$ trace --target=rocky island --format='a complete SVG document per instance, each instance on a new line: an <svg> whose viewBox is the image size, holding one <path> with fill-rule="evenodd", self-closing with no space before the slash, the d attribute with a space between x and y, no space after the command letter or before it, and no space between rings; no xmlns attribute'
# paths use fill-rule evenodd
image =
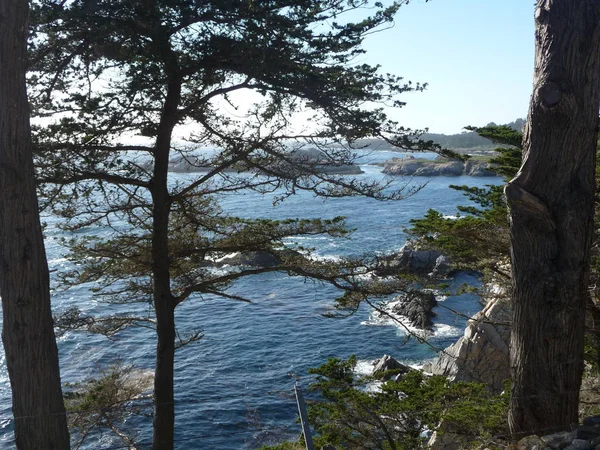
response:
<svg viewBox="0 0 600 450"><path fill-rule="evenodd" d="M383 166L383 173L390 175L417 176L459 176L463 175L474 176L497 176L494 172L490 170L489 157L474 157L464 162L460 160L441 157L431 160L408 156L401 158L393 158L377 165Z"/></svg>
<svg viewBox="0 0 600 450"><path fill-rule="evenodd" d="M334 164L332 159L324 152L315 148L299 149L290 152L290 159L294 161L293 165L288 163L288 167L282 167L282 162L278 162L277 170L283 169L292 171L316 171L323 174L338 175L348 175L359 174L363 173L358 164ZM184 173L207 172L214 168L214 166L209 159L203 156L179 156L172 158L169 162L169 172ZM241 162L223 170L222 172L233 173L253 172L257 170ZM150 170L152 165L149 162L143 165L146 170Z"/></svg>

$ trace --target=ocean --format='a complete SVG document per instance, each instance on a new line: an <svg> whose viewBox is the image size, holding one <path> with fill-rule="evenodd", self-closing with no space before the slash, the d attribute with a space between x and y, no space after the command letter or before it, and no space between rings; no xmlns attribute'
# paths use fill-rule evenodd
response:
<svg viewBox="0 0 600 450"><path fill-rule="evenodd" d="M276 273L269 273L239 281L229 290L253 299L249 304L207 296L196 296L185 301L176 310L178 331L182 333L201 327L205 338L178 350L176 356L175 379L176 416L175 448L232 450L251 449L298 437L300 432L293 388L296 381L310 398L308 389L311 379L306 370L323 364L330 357L346 358L353 354L357 356L360 370L367 372L374 359L388 354L405 363L417 367L435 356L435 349L450 346L463 332L465 319L442 308L436 309L435 331L426 345L407 338L405 330L388 319L382 319L365 306L352 316L345 318L325 318L324 313L330 312L336 295L335 289L322 284ZM349 227L357 229L347 238L309 236L292 239L306 247L315 248L317 257L330 258L398 250L406 241L404 230L411 218L420 218L430 207L448 215L456 215L456 206L471 204L460 192L448 188L449 184L480 186L501 183L501 178L462 177L411 178L410 183L426 184L419 192L403 200L383 202L360 197L322 200L304 191L273 207L273 196L254 193L224 195L221 200L222 209L238 216L252 218L331 218L345 215ZM145 373L151 372L154 364L155 336L151 330L137 328L124 331L113 340L80 332L70 332L58 339L62 382L77 382L100 374L103 369L118 361L131 365ZM85 313L100 313L108 306L90 298L89 286L62 290L53 280L53 309L58 312L76 304ZM13 449L10 390L3 352L0 356L0 449ZM55 217L45 217L47 251L51 271L59 270L67 264L59 240L66 235L57 228ZM471 294L437 298L443 304L468 316L481 309L477 297ZM361 177L382 178L381 167L372 164L400 155L392 152L381 151L364 156L360 162L364 173ZM151 418L132 416L126 425L129 431L136 430L139 448L147 448L151 440ZM121 442L105 435L91 440L81 448L94 449L120 448ZM477 274L462 272L452 280L452 286L478 283ZM151 315L146 305L135 305L121 310ZM190 174L173 174L173 178L184 179Z"/></svg>

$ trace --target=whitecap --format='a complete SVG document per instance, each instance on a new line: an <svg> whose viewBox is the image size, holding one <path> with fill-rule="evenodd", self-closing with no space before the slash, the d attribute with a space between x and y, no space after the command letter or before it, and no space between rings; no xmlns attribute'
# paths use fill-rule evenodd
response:
<svg viewBox="0 0 600 450"><path fill-rule="evenodd" d="M376 310L371 312L368 320L361 322L361 325L372 326L395 326L403 335L410 334L422 338L426 338L432 335L431 331L423 330L413 326L408 319L400 315L391 312L391 308L395 302L390 302L382 312Z"/></svg>
<svg viewBox="0 0 600 450"><path fill-rule="evenodd" d="M373 363L375 362L372 360L357 360L356 364L354 368L354 374L360 376L368 376L372 375L374 366Z"/></svg>
<svg viewBox="0 0 600 450"><path fill-rule="evenodd" d="M446 324L434 324L434 337L458 337L462 335L464 331L463 328L458 327Z"/></svg>

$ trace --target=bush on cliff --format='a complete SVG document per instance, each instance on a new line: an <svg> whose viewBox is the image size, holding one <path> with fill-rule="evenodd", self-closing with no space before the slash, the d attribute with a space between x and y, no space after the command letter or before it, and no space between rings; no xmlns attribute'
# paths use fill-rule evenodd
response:
<svg viewBox="0 0 600 450"><path fill-rule="evenodd" d="M487 440L489 436L505 434L507 395L494 396L488 393L483 385L475 383L451 383L443 376L428 376L416 369L382 384L375 390L373 377L360 377L355 374L356 357L347 360L329 359L327 363L309 371L317 377L311 388L318 393L319 400L312 402L309 409L309 420L316 433L314 439L315 449L329 444L339 449L363 449L410 450L423 447L430 432L443 428L443 433L451 433L460 440L464 434L467 442ZM280 450L290 447L276 446L263 449Z"/></svg>

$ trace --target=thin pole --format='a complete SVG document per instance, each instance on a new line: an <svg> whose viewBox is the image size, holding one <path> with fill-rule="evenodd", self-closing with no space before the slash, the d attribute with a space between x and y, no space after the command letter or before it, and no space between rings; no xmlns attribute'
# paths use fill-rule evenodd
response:
<svg viewBox="0 0 600 450"><path fill-rule="evenodd" d="M297 382L295 384L295 393L297 401L302 430L304 437L306 445L306 450L314 450L313 442L309 425L307 411L303 396L300 388Z"/></svg>

